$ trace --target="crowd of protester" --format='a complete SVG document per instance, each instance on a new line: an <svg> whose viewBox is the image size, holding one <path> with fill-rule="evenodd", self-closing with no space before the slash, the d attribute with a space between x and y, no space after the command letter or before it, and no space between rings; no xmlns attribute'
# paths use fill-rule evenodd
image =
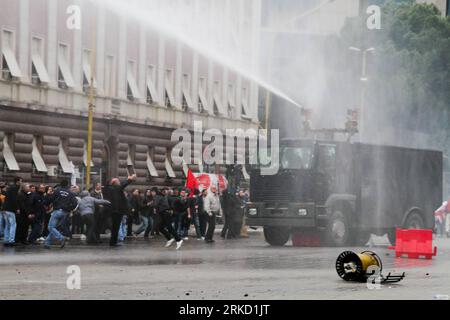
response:
<svg viewBox="0 0 450 320"><path fill-rule="evenodd" d="M90 245L102 244L102 235L109 233L109 246L122 246L124 241L142 236L145 240L163 236L167 239L166 248L176 243L176 248L180 249L184 241L189 240L190 230L195 239L210 243L214 242L214 233L218 217L225 217L225 225L220 236L227 239L239 237L243 221L245 207L248 200L247 190L240 190L235 195L238 205L236 210L228 210L223 214L222 196L215 186L203 191L182 188L178 189L153 187L144 191L137 189L127 190L137 176L131 176L123 182L116 178L111 180L109 185L104 186L97 182L92 189L83 191L77 186L70 186L68 180L62 180L58 186L48 186L44 184L34 185L23 183L22 178L15 178L12 184L0 183L0 237L6 247L21 245L43 245L48 249L57 243L62 249L74 234L81 234L81 240Z"/></svg>

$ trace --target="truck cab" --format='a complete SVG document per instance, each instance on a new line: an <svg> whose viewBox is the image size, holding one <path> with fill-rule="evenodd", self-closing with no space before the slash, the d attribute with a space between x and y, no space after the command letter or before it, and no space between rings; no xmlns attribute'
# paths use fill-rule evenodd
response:
<svg viewBox="0 0 450 320"><path fill-rule="evenodd" d="M276 175L268 176L261 175L261 168L254 167L250 173L250 200L246 213L248 224L254 226L263 226L266 240L270 245L281 246L286 244L292 233L312 232L318 234L327 245L337 246L353 244L365 245L373 233L382 235L388 233L391 242L395 241L395 231L396 227L415 228L434 228L433 209L440 203L442 192L442 156L440 152L336 141L318 140L285 139L280 142L280 169Z"/></svg>

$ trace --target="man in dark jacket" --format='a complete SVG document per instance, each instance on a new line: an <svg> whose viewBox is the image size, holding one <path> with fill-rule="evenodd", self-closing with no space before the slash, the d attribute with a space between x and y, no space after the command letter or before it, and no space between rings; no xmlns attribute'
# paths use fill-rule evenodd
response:
<svg viewBox="0 0 450 320"><path fill-rule="evenodd" d="M42 236L43 225L46 213L46 209L44 204L45 202L45 193L46 185L40 184L36 192L31 195L31 210L30 221L32 230L27 241L32 244L37 244L36 240Z"/></svg>
<svg viewBox="0 0 450 320"><path fill-rule="evenodd" d="M191 220L194 225L196 233L197 239L198 240L204 240L204 235L201 230L200 225L200 215L203 214L203 199L202 199L200 191L196 188L193 193L193 196L189 199L190 201L190 211L192 218Z"/></svg>
<svg viewBox="0 0 450 320"><path fill-rule="evenodd" d="M158 189L155 187L149 191L150 193L147 192L146 196L144 199L144 214L148 214L148 225L145 231L144 238L148 238L151 232L152 233L153 233L155 229L155 225L156 225L159 234L159 229L160 219L158 215L156 215L155 203L155 199L158 192Z"/></svg>
<svg viewBox="0 0 450 320"><path fill-rule="evenodd" d="M154 213L153 200L152 191L147 189L142 200L142 204L140 210L141 224L139 228L136 232L136 236L144 232L144 239L148 239L150 231L151 231L153 223L153 211Z"/></svg>
<svg viewBox="0 0 450 320"><path fill-rule="evenodd" d="M176 229L179 236L185 240L188 240L188 234L191 221L191 215L190 200L188 197L188 192L185 190L181 190L179 198L175 200L174 205L174 214L176 214L176 218L178 223L176 224L178 228Z"/></svg>
<svg viewBox="0 0 450 320"><path fill-rule="evenodd" d="M29 184L23 184L18 196L17 199L20 212L16 217L17 221L16 238L16 243L20 243L24 245L28 245L28 233L30 225L32 215L31 200L31 190Z"/></svg>
<svg viewBox="0 0 450 320"><path fill-rule="evenodd" d="M100 238L100 235L105 233L105 229L111 228L110 224L110 218L107 214L107 211L104 205L96 205L95 210L94 219L95 217L95 226L96 230L95 231L97 239L101 239ZM95 187L91 194L92 197L98 200L104 200L103 189L103 185L99 182L95 184ZM99 244L101 241L99 240Z"/></svg>
<svg viewBox="0 0 450 320"><path fill-rule="evenodd" d="M205 188L200 194L198 198L198 202L199 210L198 208L199 214L199 226L203 241L207 233L206 232L208 218L208 215L204 209L204 199L205 199L207 195L207 191Z"/></svg>
<svg viewBox="0 0 450 320"><path fill-rule="evenodd" d="M66 241L64 236L57 230L58 225L73 211L78 207L78 201L75 195L70 191L69 184L68 180L63 180L58 188L54 192L53 194L47 196L44 204L47 206L52 204L54 210L51 216L48 227L49 231L49 235L45 241L45 248L49 249L51 244L52 238L55 238L60 241L62 249L65 245Z"/></svg>
<svg viewBox="0 0 450 320"><path fill-rule="evenodd" d="M130 207L128 212L127 223L127 237L133 237L133 224L139 220L141 212L141 208L143 207L143 200L140 193L139 189L134 189L131 194L129 200Z"/></svg>
<svg viewBox="0 0 450 320"><path fill-rule="evenodd" d="M243 212L242 205L239 195L234 193L233 190L225 190L222 197L223 205L223 210L225 221L224 226L221 233L221 238L233 239L237 238L240 234L240 230L242 225L242 216Z"/></svg>
<svg viewBox="0 0 450 320"><path fill-rule="evenodd" d="M5 201L3 207L5 214L4 246L15 246L15 237L17 224L16 223L16 215L20 215L17 199L22 183L22 178L16 177L13 185L8 186L5 196Z"/></svg>
<svg viewBox="0 0 450 320"><path fill-rule="evenodd" d="M160 216L161 220L160 232L165 236L168 241L166 244L166 248L170 247L176 240L177 244L177 250L181 248L183 241L179 236L175 229L173 228L172 223L172 211L169 203L168 188L163 188L160 194L157 195L155 199L155 207L157 212Z"/></svg>
<svg viewBox="0 0 450 320"><path fill-rule="evenodd" d="M128 212L128 203L127 199L124 194L124 191L126 187L136 180L136 174L128 177L127 181L122 182L117 178L112 179L111 184L105 187L104 193L105 199L111 202L109 207L111 214L112 222L112 226L110 242L110 246L118 246L117 242L118 238L119 229L122 219L123 215Z"/></svg>

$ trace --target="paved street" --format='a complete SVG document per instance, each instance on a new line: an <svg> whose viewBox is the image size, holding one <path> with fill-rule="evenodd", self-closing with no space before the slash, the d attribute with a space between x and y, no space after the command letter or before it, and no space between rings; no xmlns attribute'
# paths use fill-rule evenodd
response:
<svg viewBox="0 0 450 320"><path fill-rule="evenodd" d="M450 295L450 240L437 239L438 255L431 261L419 260L395 259L392 252L383 247L371 248L382 257L385 271L406 271L407 275L404 281L395 285L384 286L379 290L368 290L365 284L343 282L336 274L334 265L336 258L345 248L273 248L266 245L260 232L251 232L250 239L232 240L225 241L219 238L213 246L194 239L188 241L181 251L176 252L174 248L164 249L162 239L149 242L142 240L133 241L120 248L111 249L107 246L93 247L77 244L72 244L62 250L58 248L49 251L39 248L0 249L0 299L214 299L432 299L435 294ZM81 290L67 290L66 285L66 267L77 264L81 269ZM383 243L383 239L377 239L378 244ZM357 251L363 248L353 248Z"/></svg>

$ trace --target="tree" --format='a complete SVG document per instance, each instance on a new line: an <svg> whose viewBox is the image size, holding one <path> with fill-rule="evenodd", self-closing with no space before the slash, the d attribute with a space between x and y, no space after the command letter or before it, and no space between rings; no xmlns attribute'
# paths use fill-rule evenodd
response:
<svg viewBox="0 0 450 320"><path fill-rule="evenodd" d="M423 146L432 146L448 150L450 146L450 19L442 17L439 11L434 5L426 4L417 4L413 1L405 1L401 4L390 1L383 6L382 25L382 30L368 30L365 26L365 17L349 19L342 31L340 39L343 48L350 46L358 46L362 48L375 47L377 51L370 61L370 82L368 86L367 105L372 119L377 118L376 126L371 129L375 131L394 127L399 130L420 132L429 135L428 141L422 141Z"/></svg>

